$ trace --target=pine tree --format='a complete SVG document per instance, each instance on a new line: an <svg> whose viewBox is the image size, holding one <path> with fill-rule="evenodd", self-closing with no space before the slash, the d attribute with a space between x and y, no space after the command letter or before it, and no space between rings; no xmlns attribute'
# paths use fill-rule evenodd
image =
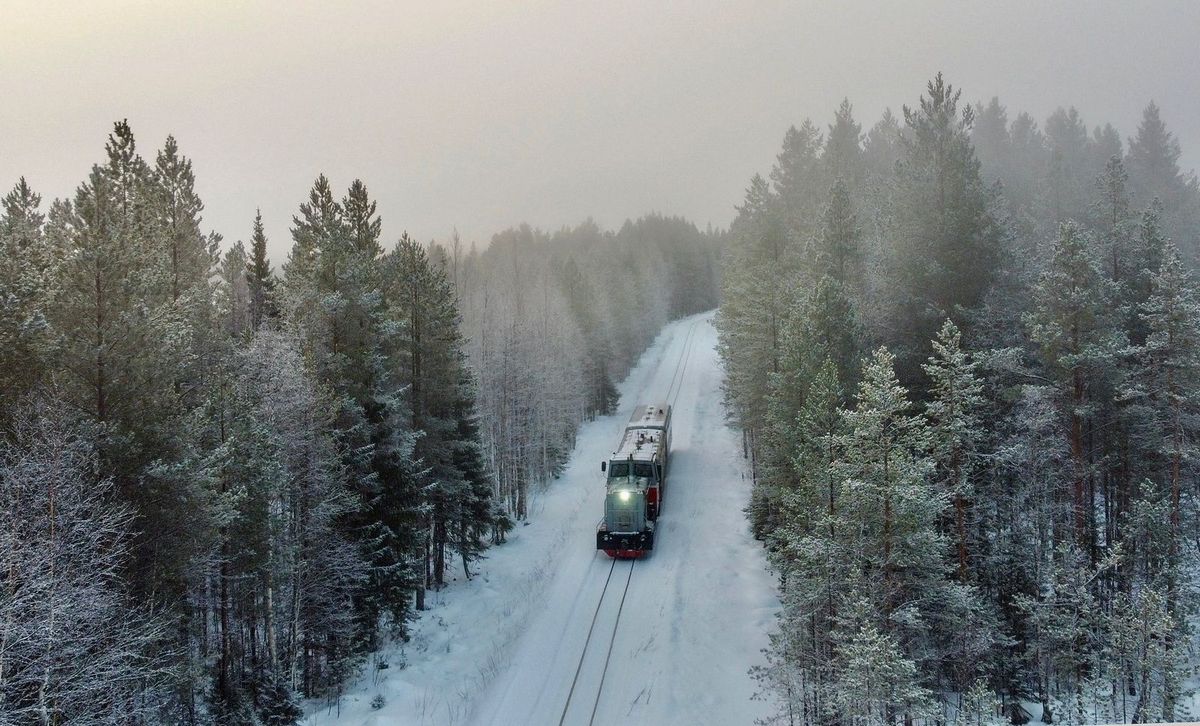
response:
<svg viewBox="0 0 1200 726"><path fill-rule="evenodd" d="M781 151L771 172L770 177L784 232L794 240L806 239L811 234L819 207L819 191L828 188L820 154L823 144L821 133L811 121L806 119L799 129L790 126L785 135ZM756 192L753 180L746 204L751 204L751 196L766 197L765 190Z"/></svg>
<svg viewBox="0 0 1200 726"><path fill-rule="evenodd" d="M835 692L831 637L840 593L847 574L834 528L842 501L841 482L835 478L833 466L840 454L836 442L843 431L840 410L842 394L832 362L826 359L814 373L788 365L781 377L765 435L770 458L757 491L770 491L771 497L758 496L759 505L769 503L774 524L767 538L771 562L779 573L783 607L777 632L771 634L771 646L767 652L767 665L755 671L756 679L780 698L789 721L819 722L833 714ZM801 386L803 403L797 404L785 387ZM800 361L808 359L808 349L793 349ZM763 512L751 511L762 520Z"/></svg>
<svg viewBox="0 0 1200 726"><path fill-rule="evenodd" d="M179 154L178 145L173 137L168 136L163 149L158 152L152 178L150 203L157 220L159 243L162 247L165 296L177 305L185 295L193 297L203 293L203 288L217 263L216 244L219 238L207 237L201 232L200 226L203 204L195 190L195 179L190 160ZM204 300L192 300L197 304Z"/></svg>
<svg viewBox="0 0 1200 726"><path fill-rule="evenodd" d="M959 112L960 92L944 82L940 73L929 83L917 109L903 109L908 133L902 142L903 156L899 169L898 239L893 252L894 276L899 298L898 319L892 322L894 333L899 335L903 379L916 379L919 361L927 354L926 344L913 341L930 341L945 316L959 317L961 311L981 304L1002 258L995 221L990 213L987 193L980 178L980 167L968 135L973 118L969 106Z"/></svg>
<svg viewBox="0 0 1200 726"><path fill-rule="evenodd" d="M472 438L473 380L466 368L456 298L444 264L435 264L420 245L404 236L393 252L389 275L389 298L392 302L392 316L406 324L407 335L401 351L408 370L402 380L409 386L413 428L422 432L415 452L426 469L422 500L427 508L427 586L440 588L445 580L447 547L458 547L466 572L471 559L479 554L479 535L490 528L491 506L483 492L490 488L477 452L478 442Z"/></svg>
<svg viewBox="0 0 1200 726"><path fill-rule="evenodd" d="M974 107L971 131L971 141L981 165L981 174L990 182L996 180L1009 181L1011 174L1010 165L1013 143L1010 131L1007 111L996 96L985 106L981 102Z"/></svg>
<svg viewBox="0 0 1200 726"><path fill-rule="evenodd" d="M878 177L891 177L895 171L895 164L900 159L902 131L900 124L890 109L885 109L881 119L868 131L863 142L863 159L868 172Z"/></svg>
<svg viewBox="0 0 1200 726"><path fill-rule="evenodd" d="M1045 126L1045 137L1049 155L1043 187L1046 194L1041 212L1043 226L1049 229L1066 219L1082 219L1087 210L1090 186L1107 159L1102 159L1099 166L1095 166L1086 125L1074 107L1064 109L1060 107L1047 119Z"/></svg>
<svg viewBox="0 0 1200 726"><path fill-rule="evenodd" d="M922 421L910 413L906 390L899 385L893 369L894 358L884 349L879 349L864 363L862 379L856 397L856 408L844 414L845 433L839 447L846 455L837 465L837 476L848 483L860 504L855 510L844 512L846 526L857 521L859 527L847 526L846 532L856 531L850 549L858 551L859 570L879 570L882 578L875 603L882 621L889 622L896 608L906 601L907 578L917 576L923 568L937 572L943 554L933 547L941 542L933 523L946 504L944 495L935 491L928 480L933 464L922 453L928 449L928 434ZM902 568L896 564L901 561L907 564Z"/></svg>
<svg viewBox="0 0 1200 726"><path fill-rule="evenodd" d="M745 201L731 229L731 244L722 281L723 303L716 322L720 338L719 346L727 366L727 376L724 384L726 400L746 439L746 452L751 458L752 471L758 471L753 458L757 452L755 440L763 419L770 375L780 371L781 335L794 299L794 276L798 260L797 250L787 233L780 215L780 203L761 176L752 179ZM777 170L791 169L781 163ZM790 173L779 178L791 180Z"/></svg>
<svg viewBox="0 0 1200 726"><path fill-rule="evenodd" d="M1114 356L1125 343L1123 331L1113 323L1112 303L1115 293L1112 284L1098 266L1090 239L1073 222L1063 223L1054 245L1053 256L1034 290L1035 310L1025 317L1030 336L1042 349L1042 359L1057 387L1070 423L1066 436L1069 443L1074 466L1070 498L1074 514L1075 542L1086 550L1094 545L1095 524L1088 506L1088 490L1093 464L1085 443L1096 412L1096 397L1103 388L1110 385L1115 374Z"/></svg>
<svg viewBox="0 0 1200 726"><path fill-rule="evenodd" d="M905 655L893 636L879 629L868 614L863 620L846 616L834 635L837 679L833 688L834 702L838 708L835 715L865 726L890 726L901 720L906 722L927 717L933 712L932 694L920 684L918 670L915 663ZM857 615L869 612L870 606L860 602L852 611Z"/></svg>
<svg viewBox="0 0 1200 726"><path fill-rule="evenodd" d="M833 468L857 506L841 509L834 530L842 532L841 555L850 562L849 586L857 599L868 598L872 608L868 615L882 634L893 637L907 657L913 659L929 684L939 677L951 677L954 688L966 688L978 675L979 662L992 651L991 629L973 587L952 582L948 542L938 531L937 523L945 514L948 497L933 484L934 462L924 453L930 450L930 431L922 419L910 413L906 390L898 384L891 354L881 348L864 364L855 410L843 412L845 432L838 444L843 455Z"/></svg>

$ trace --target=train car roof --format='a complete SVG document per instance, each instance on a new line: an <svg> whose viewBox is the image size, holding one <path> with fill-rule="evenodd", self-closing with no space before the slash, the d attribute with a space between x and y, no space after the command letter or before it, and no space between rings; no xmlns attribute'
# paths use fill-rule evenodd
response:
<svg viewBox="0 0 1200 726"><path fill-rule="evenodd" d="M670 405L664 402L647 404L640 404L636 407L626 428L665 428L667 420L670 414Z"/></svg>

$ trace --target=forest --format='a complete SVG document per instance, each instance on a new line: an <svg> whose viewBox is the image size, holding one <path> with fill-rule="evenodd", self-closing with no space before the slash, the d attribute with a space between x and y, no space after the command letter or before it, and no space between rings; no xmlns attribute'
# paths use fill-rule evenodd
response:
<svg viewBox="0 0 1200 726"><path fill-rule="evenodd" d="M173 137L144 156L127 121L118 121L71 197L47 201L21 177L0 200L0 724L288 725L319 706L336 709L350 681L388 665L379 654L406 641L432 595L471 577L530 520L569 462L581 424L618 410L618 386L668 321L715 308L727 420L739 436L750 488L743 541L764 552L778 584L778 615L754 682L775 711L763 723L831 726L1172 721L1200 717L1197 645L1200 417L1200 180L1180 167L1181 146L1152 100L1133 129L1085 120L1069 105L1040 120L992 100L972 103L938 73L907 105L865 126L846 99L826 124L806 120L786 131L772 170L752 178L728 231L653 212L609 230L592 220L548 231L520 223L482 240L421 240L388 230L365 183L317 177L289 220L250 219L230 240L207 228L193 164ZM287 258L271 260L267 227L288 227Z"/></svg>
<svg viewBox="0 0 1200 726"><path fill-rule="evenodd" d="M247 221L248 241L228 243L205 227L192 163L170 136L152 156L141 156L128 122L120 121L73 197L48 203L21 178L2 199L0 229L0 723L293 724L307 702L336 702L348 677L379 664L369 658L388 642L402 642L428 594L460 572L469 579L481 558L529 516L529 503L561 472L581 422L614 409L618 382L666 320L716 307L723 235L675 217L648 215L608 232L591 221L549 233L523 226L499 232L488 245L419 242L405 234L387 244L375 201L359 179L339 195L325 175L317 178L290 222L291 252L276 269L261 216Z"/></svg>
<svg viewBox="0 0 1200 726"><path fill-rule="evenodd" d="M1147 722L1194 718L1197 540L1197 435L1200 431L1200 303L1194 275L1200 255L1200 186L1179 168L1180 147L1152 101L1128 138L1108 124L1089 126L1073 108L1060 108L1041 124L1027 113L1011 114L998 99L972 105L938 73L914 103L864 129L846 100L825 130L810 120L788 130L769 177L754 176L728 236L717 325L726 369L725 397L755 481L749 516L779 578L782 609L765 664L754 672L765 695L779 699L773 724L811 724Z"/></svg>

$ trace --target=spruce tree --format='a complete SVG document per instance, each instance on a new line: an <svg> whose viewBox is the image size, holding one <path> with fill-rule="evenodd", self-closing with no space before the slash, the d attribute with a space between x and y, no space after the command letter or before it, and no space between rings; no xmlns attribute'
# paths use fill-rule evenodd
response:
<svg viewBox="0 0 1200 726"><path fill-rule="evenodd" d="M261 210L257 210L252 229L250 257L247 262L246 277L250 293L250 313L252 330L257 330L263 325L264 321L277 315L274 300L275 281L274 273L267 255L267 241L262 220Z"/></svg>
<svg viewBox="0 0 1200 726"><path fill-rule="evenodd" d="M848 99L843 99L835 114L834 124L830 125L822 156L825 167L826 179L832 182L839 180L852 189L857 189L865 179L866 167L863 157L862 146L863 137L862 127L853 117L853 108Z"/></svg>
<svg viewBox="0 0 1200 726"><path fill-rule="evenodd" d="M1194 189L1194 178L1189 180L1181 171L1178 161L1182 153L1179 142L1167 128L1161 117L1160 107L1152 100L1144 109L1142 119L1135 136L1129 140L1126 162L1138 202L1144 206L1156 198L1173 208L1179 205L1190 183Z"/></svg>
<svg viewBox="0 0 1200 726"><path fill-rule="evenodd" d="M484 494L491 488L483 468L473 425L473 379L466 367L456 297L444 264L432 261L424 249L409 237L403 237L391 255L388 294L394 318L405 325L406 333L400 352L407 369L401 379L409 386L413 429L422 432L415 451L424 468L422 494L426 532L426 587L441 587L445 580L448 547L457 549L468 573L470 560L478 556L480 535L491 527L490 497Z"/></svg>
<svg viewBox="0 0 1200 726"><path fill-rule="evenodd" d="M333 392L335 430L343 461L346 489L355 495L358 507L345 522L369 564L369 577L355 597L358 649L376 648L380 618L386 618L396 632L403 634L415 590L419 605L421 593L417 568L420 545L413 513L418 504L413 490L416 465L412 457L415 436L394 370L397 333L388 318L378 237L380 227L374 204L361 181L355 181L342 203L334 198L328 179L321 175L292 223L293 249L286 264L279 299L288 319L303 331L305 358L319 381Z"/></svg>

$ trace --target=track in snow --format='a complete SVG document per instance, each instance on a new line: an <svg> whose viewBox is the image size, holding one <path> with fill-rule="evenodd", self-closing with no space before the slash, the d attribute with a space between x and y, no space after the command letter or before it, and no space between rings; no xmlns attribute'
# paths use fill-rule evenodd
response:
<svg viewBox="0 0 1200 726"><path fill-rule="evenodd" d="M570 534L555 559L524 634L514 644L508 664L477 701L468 722L481 726L620 724L749 724L768 713L768 704L750 699L756 689L747 669L760 662L778 603L760 545L751 538L743 511L750 491L743 474L739 436L724 425L715 332L708 313L672 324L626 383L620 411L603 423L613 438L579 448L560 486L578 490L579 514L567 523ZM595 526L602 514L604 480L599 467L636 404L665 399L675 407L671 472L656 535L655 550L635 563L614 562L594 548Z"/></svg>
<svg viewBox="0 0 1200 726"><path fill-rule="evenodd" d="M580 702L586 700L592 704L587 714L587 725L592 726L600 700L624 604L632 578L636 560L629 560L624 584L618 601L615 588L609 593L617 563L614 558L590 624L581 655L558 724L564 726L569 723L583 723L584 707ZM672 376L666 397L667 402L673 405L682 387L696 326L701 322L697 320L690 325ZM586 663L592 670L600 659L600 652L604 653L594 699L573 699ZM602 611L606 612L605 621L612 620L611 634L602 650L591 646Z"/></svg>
<svg viewBox="0 0 1200 726"><path fill-rule="evenodd" d="M628 560L628 567L622 567L626 572L624 587L619 587L620 579L618 575L618 587L609 590L618 561L614 559L592 619L580 658L558 724L562 726L568 723L582 723L586 713L588 725L594 722L596 708L603 690L603 682L611 657L611 652L636 560ZM594 698L581 698L573 700L582 673L586 663L592 671L600 662L600 653L604 654ZM595 628L602 612L605 612L604 624L611 620L611 633L605 648L589 648L594 635L599 635ZM584 710L589 703L591 709ZM606 630L602 625L601 632Z"/></svg>

